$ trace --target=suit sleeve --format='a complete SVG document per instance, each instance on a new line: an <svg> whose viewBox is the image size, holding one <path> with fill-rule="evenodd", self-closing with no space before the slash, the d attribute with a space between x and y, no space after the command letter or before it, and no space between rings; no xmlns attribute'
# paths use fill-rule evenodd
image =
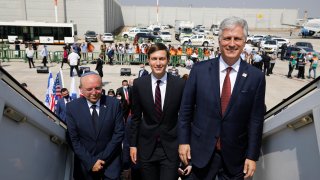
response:
<svg viewBox="0 0 320 180"><path fill-rule="evenodd" d="M180 108L178 122L178 140L179 144L190 144L190 139L191 123L193 119L194 110L195 106L196 83L196 66L194 66L191 71L189 77L189 78L186 82L184 89Z"/></svg>
<svg viewBox="0 0 320 180"><path fill-rule="evenodd" d="M136 83L135 82L137 81L134 81L134 84L132 88L132 120L130 128L130 132L129 141L130 147L137 147L138 136L139 132L139 128L141 121L142 116L142 112L140 102L140 98L137 87Z"/></svg>
<svg viewBox="0 0 320 180"><path fill-rule="evenodd" d="M119 101L115 101L116 111L115 121L115 125L113 130L113 134L111 140L107 145L105 149L100 153L98 155L98 159L102 159L102 160L106 161L106 163L113 160L114 155L121 151L121 146L124 136L124 123L122 111L121 106Z"/></svg>
<svg viewBox="0 0 320 180"><path fill-rule="evenodd" d="M66 108L67 124L67 128L71 143L75 154L79 157L81 161L84 165L86 169L86 170L91 171L92 167L93 167L97 160L97 158L93 156L93 155L89 153L80 141L80 136L77 129L76 124L76 120L73 118L71 110L69 105L68 104Z"/></svg>
<svg viewBox="0 0 320 180"><path fill-rule="evenodd" d="M251 113L251 117L249 121L248 128L248 143L247 158L253 160L257 161L259 157L262 138L263 126L264 122L265 106L265 77L266 76L262 75L258 86L254 100L253 107Z"/></svg>

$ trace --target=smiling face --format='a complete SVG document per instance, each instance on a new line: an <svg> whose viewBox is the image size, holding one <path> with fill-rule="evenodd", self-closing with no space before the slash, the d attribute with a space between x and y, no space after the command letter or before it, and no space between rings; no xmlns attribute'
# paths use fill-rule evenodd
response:
<svg viewBox="0 0 320 180"><path fill-rule="evenodd" d="M221 55L223 59L227 64L231 66L232 65L240 58L240 55L244 48L245 44L245 34L243 28L239 25L235 25L235 26L231 28L227 28L223 30L221 35L219 39L219 44L221 52Z"/></svg>
<svg viewBox="0 0 320 180"><path fill-rule="evenodd" d="M89 101L94 104L100 99L102 92L102 81L100 76L95 74L91 74L83 77L81 77L80 84L80 90L84 97Z"/></svg>
<svg viewBox="0 0 320 180"><path fill-rule="evenodd" d="M169 62L169 59L167 57L167 51L165 50L159 50L150 54L149 57L148 61L153 74L157 79L161 79L164 75L166 72L166 68Z"/></svg>

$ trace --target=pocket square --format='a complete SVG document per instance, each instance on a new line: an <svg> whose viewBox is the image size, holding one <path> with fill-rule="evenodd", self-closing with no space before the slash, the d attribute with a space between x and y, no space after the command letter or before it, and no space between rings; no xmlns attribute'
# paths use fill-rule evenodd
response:
<svg viewBox="0 0 320 180"><path fill-rule="evenodd" d="M241 90L241 93L247 93L249 91L245 90Z"/></svg>

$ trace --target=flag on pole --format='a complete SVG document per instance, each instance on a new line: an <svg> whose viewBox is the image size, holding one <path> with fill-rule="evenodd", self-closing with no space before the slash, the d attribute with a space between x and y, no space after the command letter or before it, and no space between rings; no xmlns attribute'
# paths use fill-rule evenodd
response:
<svg viewBox="0 0 320 180"><path fill-rule="evenodd" d="M50 109L53 113L55 109L54 109L57 102L62 96L61 95L61 78L60 74L62 73L58 72L55 79L52 89L52 94L51 96Z"/></svg>
<svg viewBox="0 0 320 180"><path fill-rule="evenodd" d="M71 79L70 90L70 95L73 100L76 99L77 99L78 95L77 91L76 90L75 80L74 75Z"/></svg>
<svg viewBox="0 0 320 180"><path fill-rule="evenodd" d="M61 84L61 88L64 88L65 87L64 84L63 72L61 68L60 68L59 72L59 76Z"/></svg>
<svg viewBox="0 0 320 180"><path fill-rule="evenodd" d="M53 86L53 83L54 85L52 73L49 69L49 75L48 79L47 88L45 100L45 104L49 109L50 107L51 98Z"/></svg>

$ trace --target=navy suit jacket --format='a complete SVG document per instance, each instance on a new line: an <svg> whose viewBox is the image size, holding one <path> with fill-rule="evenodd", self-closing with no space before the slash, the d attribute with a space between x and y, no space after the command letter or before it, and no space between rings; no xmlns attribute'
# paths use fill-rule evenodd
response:
<svg viewBox="0 0 320 180"><path fill-rule="evenodd" d="M221 140L221 152L226 166L230 173L242 172L245 159L258 160L261 144L264 116L265 110L264 106L265 92L265 77L261 71L243 61L241 61L239 70L230 100L224 116L221 115L219 70L219 58L201 62L194 65L191 71L185 87L179 115L178 127L178 134L179 144L190 144L191 148L191 152L192 164L199 168L205 167L211 158L215 149L215 146L218 136Z"/></svg>
<svg viewBox="0 0 320 180"><path fill-rule="evenodd" d="M101 96L100 103L98 127L98 131L96 133L92 122L92 118L86 99L83 97L77 99L67 104L67 126L70 139L76 158L80 159L80 164L75 165L74 172L75 176L81 177L84 179L93 179L93 174L91 170L93 166L98 159L104 160L106 163L102 171L107 178L114 179L119 177L121 169L121 161L120 157L121 151L121 145L124 134L124 125L122 111L119 100L106 96Z"/></svg>
<svg viewBox="0 0 320 180"><path fill-rule="evenodd" d="M66 98L61 97L63 98L60 98L57 102L56 106L55 107L55 114L59 116L61 119L62 120L65 122L66 122L66 105L64 99ZM70 98L69 96L70 100L71 102L72 100L71 96Z"/></svg>
<svg viewBox="0 0 320 180"><path fill-rule="evenodd" d="M150 73L148 71L144 69L145 70L139 70L138 77L146 76ZM141 71L143 71L141 75L140 76Z"/></svg>

